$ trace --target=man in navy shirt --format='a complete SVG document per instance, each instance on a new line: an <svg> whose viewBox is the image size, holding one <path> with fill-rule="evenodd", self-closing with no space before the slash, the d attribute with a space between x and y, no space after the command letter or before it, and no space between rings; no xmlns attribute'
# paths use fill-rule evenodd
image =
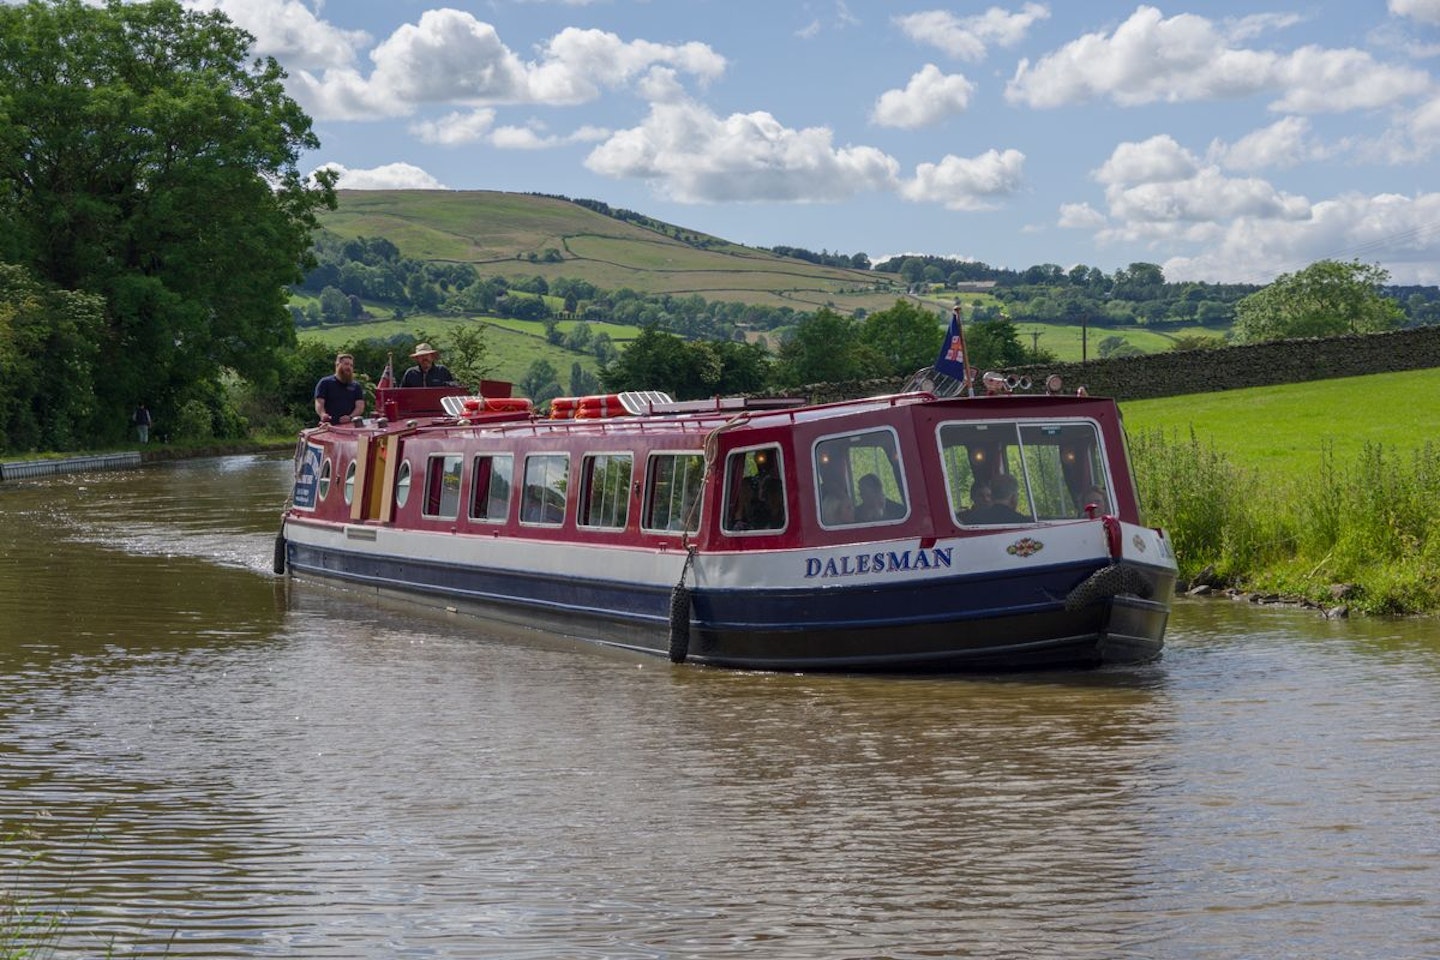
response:
<svg viewBox="0 0 1440 960"><path fill-rule="evenodd" d="M334 374L320 379L315 386L314 401L316 413L321 423L339 424L352 422L363 414L365 403L363 388L354 378L354 362L352 354L342 353L336 356Z"/></svg>

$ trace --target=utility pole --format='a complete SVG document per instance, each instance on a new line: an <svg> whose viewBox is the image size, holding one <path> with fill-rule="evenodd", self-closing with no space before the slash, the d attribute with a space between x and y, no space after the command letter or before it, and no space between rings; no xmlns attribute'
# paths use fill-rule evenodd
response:
<svg viewBox="0 0 1440 960"><path fill-rule="evenodd" d="M1041 334L1041 331L1031 331L1032 341L1032 362L1038 362L1038 339Z"/></svg>

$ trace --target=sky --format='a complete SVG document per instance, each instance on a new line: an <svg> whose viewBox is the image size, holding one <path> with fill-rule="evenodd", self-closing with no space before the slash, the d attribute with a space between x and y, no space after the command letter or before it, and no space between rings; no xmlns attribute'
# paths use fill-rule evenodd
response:
<svg viewBox="0 0 1440 960"><path fill-rule="evenodd" d="M344 189L411 188L537 192L593 199L740 243L870 255L933 254L1019 269L1041 263L1095 266L1109 273L1138 261L1161 264L1168 280L1262 283L1325 258L1379 263L1396 283L1440 284L1440 0L1170 0L1158 5L1090 0L988 4L839 0L452 0L181 0L190 9L220 9L287 69L290 92L312 118L322 146L302 160L302 170L333 166Z"/></svg>

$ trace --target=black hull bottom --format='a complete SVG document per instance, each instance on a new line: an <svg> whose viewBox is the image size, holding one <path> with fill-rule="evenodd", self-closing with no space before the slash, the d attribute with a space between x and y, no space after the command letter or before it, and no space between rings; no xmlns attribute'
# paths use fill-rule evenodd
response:
<svg viewBox="0 0 1440 960"><path fill-rule="evenodd" d="M1067 609L1060 598L1022 612L973 613L970 618L848 628L831 626L822 631L763 629L713 629L697 618L678 645L688 662L738 669L795 672L951 673L1084 668L1150 662L1161 655L1174 577L1157 577L1151 571L1151 600L1128 594L1098 598L1077 609ZM668 611L669 593L650 590L644 598L632 598L631 610L620 611L488 594L414 581L399 584L385 562L347 566L334 554L291 546L290 569L299 575L338 582L382 596L478 616L649 654L674 657Z"/></svg>

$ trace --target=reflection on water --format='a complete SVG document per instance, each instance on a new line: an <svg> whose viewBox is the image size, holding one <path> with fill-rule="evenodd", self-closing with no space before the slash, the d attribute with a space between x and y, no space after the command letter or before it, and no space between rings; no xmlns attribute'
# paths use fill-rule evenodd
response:
<svg viewBox="0 0 1440 960"><path fill-rule="evenodd" d="M1145 668L1080 674L954 679L745 674L691 667L375 602L317 585L285 583L267 572L289 460L227 459L0 487L0 836L0 890L28 901L25 916L58 917L59 955L422 957L1244 957L1440 956L1436 817L1440 815L1440 643L1430 622L1327 622L1309 614L1215 601L1179 604L1165 659Z"/></svg>

